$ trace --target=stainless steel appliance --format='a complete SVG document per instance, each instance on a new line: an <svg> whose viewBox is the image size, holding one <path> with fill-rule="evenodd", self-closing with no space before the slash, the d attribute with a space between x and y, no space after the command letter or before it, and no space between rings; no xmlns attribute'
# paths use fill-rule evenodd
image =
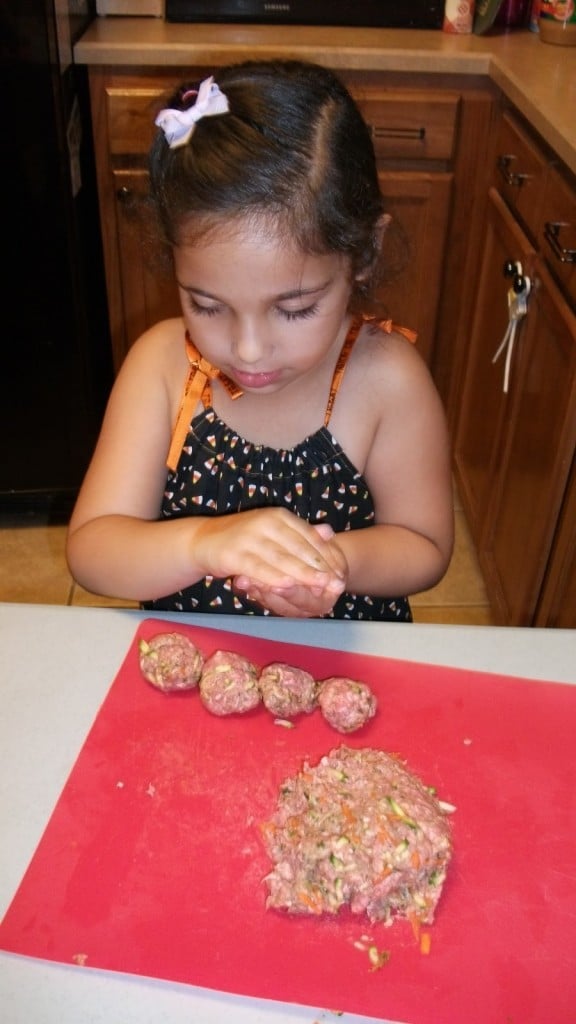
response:
<svg viewBox="0 0 576 1024"><path fill-rule="evenodd" d="M444 0L352 0L165 0L165 20L176 22L281 23L287 24L364 26L397 28L442 29Z"/></svg>

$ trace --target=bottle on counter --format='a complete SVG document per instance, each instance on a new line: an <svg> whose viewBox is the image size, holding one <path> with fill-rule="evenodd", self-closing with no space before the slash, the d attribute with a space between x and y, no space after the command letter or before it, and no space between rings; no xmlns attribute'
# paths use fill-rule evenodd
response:
<svg viewBox="0 0 576 1024"><path fill-rule="evenodd" d="M564 45L576 45L576 5L574 0L541 0L539 24L539 32L542 42Z"/></svg>
<svg viewBox="0 0 576 1024"><path fill-rule="evenodd" d="M454 34L462 34L471 33L473 28L474 14L474 9L475 5L474 0L445 0L443 27L443 31Z"/></svg>
<svg viewBox="0 0 576 1024"><path fill-rule="evenodd" d="M528 22L530 11L530 0L504 0L499 9L494 21L494 27L509 28L525 27Z"/></svg>
<svg viewBox="0 0 576 1024"><path fill-rule="evenodd" d="M532 3L530 12L529 27L531 31L535 32L539 32L539 20L541 4L541 0L532 0Z"/></svg>

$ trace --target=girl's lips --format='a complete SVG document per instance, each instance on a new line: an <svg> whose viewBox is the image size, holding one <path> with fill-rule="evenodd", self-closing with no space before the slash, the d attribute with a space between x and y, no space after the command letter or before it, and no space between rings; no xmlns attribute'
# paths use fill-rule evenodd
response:
<svg viewBox="0 0 576 1024"><path fill-rule="evenodd" d="M250 389L260 389L277 383L281 376L281 371L278 370L265 372L251 373L234 369L230 375L233 379L240 387Z"/></svg>

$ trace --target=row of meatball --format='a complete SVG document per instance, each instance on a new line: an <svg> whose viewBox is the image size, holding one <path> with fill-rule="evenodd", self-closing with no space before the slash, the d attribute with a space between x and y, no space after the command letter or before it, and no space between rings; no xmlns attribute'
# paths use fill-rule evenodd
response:
<svg viewBox="0 0 576 1024"><path fill-rule="evenodd" d="M362 727L376 713L377 703L375 695L365 682L338 676L318 681L307 671L286 663L275 662L260 668L242 655L232 651L218 650L206 658L197 646L184 634L178 632L158 633L148 641L141 639L139 643L139 660L141 672L147 681L165 693L198 688L201 701L208 711L219 716L247 713L262 703L278 721L287 722L301 714L309 714L318 707L329 725L340 733L350 733Z"/></svg>

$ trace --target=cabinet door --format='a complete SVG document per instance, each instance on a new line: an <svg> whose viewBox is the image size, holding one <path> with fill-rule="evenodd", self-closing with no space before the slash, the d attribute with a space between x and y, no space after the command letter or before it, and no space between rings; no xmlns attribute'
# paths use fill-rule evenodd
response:
<svg viewBox="0 0 576 1024"><path fill-rule="evenodd" d="M506 625L532 625L566 488L576 442L576 319L540 257L534 268L532 297L529 305L523 351L517 368L518 380L501 450L498 485L494 491L480 545L480 559L487 577L489 591L495 597L497 618Z"/></svg>
<svg viewBox="0 0 576 1024"><path fill-rule="evenodd" d="M543 585L534 625L541 627L552 627L576 629L576 460L573 465L554 542Z"/></svg>
<svg viewBox="0 0 576 1024"><path fill-rule="evenodd" d="M169 253L162 248L148 208L148 174L143 170L115 171L113 175L115 188L118 243L121 256L119 264L123 321L125 332L125 349L114 353L117 369L126 351L142 332L159 320L169 317L180 315L181 310Z"/></svg>
<svg viewBox="0 0 576 1024"><path fill-rule="evenodd" d="M519 330L512 364L509 391L505 394L503 390L503 358L494 364L493 358L508 326L508 308L507 293L511 282L503 275L505 261L520 261L528 273L535 256L534 250L496 191L492 189L489 194L486 222L486 231L474 310L455 445L455 465L462 501L477 548L479 548L493 490L497 484L503 457L503 436L517 384L517 365L525 340L525 323Z"/></svg>
<svg viewBox="0 0 576 1024"><path fill-rule="evenodd" d="M417 346L424 359L430 363L433 348L440 297L453 182L452 173L393 171L386 171L379 174L382 190L387 202L387 209L400 228L406 242L405 264L396 276L379 289L378 297L389 314L396 322L416 330L418 334ZM383 260L386 264L386 233L383 242Z"/></svg>

